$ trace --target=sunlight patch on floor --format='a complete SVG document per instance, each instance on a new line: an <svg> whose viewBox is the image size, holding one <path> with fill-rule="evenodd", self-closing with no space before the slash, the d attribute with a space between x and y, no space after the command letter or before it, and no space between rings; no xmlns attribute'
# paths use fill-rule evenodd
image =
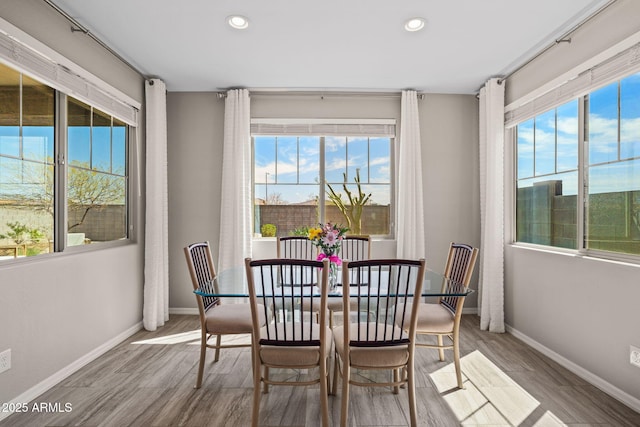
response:
<svg viewBox="0 0 640 427"><path fill-rule="evenodd" d="M201 334L200 329L191 331L175 334L144 340L132 342L131 344L139 345L143 344L152 345L150 344L159 345L165 345L178 344L201 339L200 338Z"/></svg>
<svg viewBox="0 0 640 427"><path fill-rule="evenodd" d="M186 343L189 345L200 345L201 332L200 329L196 330L175 334L144 340L132 342L131 345L170 345ZM222 338L222 344L251 344L251 334L239 334L237 335L224 335ZM209 340L209 343L215 342L215 336Z"/></svg>
<svg viewBox="0 0 640 427"><path fill-rule="evenodd" d="M567 426L552 413L548 411L532 426L535 427L554 427Z"/></svg>
<svg viewBox="0 0 640 427"><path fill-rule="evenodd" d="M458 390L453 362L430 375L436 387L455 414L462 425L476 425L485 424L511 426L518 426L530 416L539 405L538 401L521 387L480 352L477 350L461 358L461 366L465 389ZM565 425L551 413L546 412L534 425L540 427Z"/></svg>

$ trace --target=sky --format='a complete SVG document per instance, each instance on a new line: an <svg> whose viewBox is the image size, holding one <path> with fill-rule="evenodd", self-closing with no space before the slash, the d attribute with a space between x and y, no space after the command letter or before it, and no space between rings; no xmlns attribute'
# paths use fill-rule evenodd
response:
<svg viewBox="0 0 640 427"><path fill-rule="evenodd" d="M20 128L16 126L0 126L0 195L29 195L46 185L53 185L53 180L46 175L51 173L50 165L54 158L54 126L22 126L22 151L20 145ZM126 126L113 126L113 141L110 127L98 126L91 128L87 126L70 126L68 130L68 146L67 161L70 166L90 167L94 170L124 176L126 169Z"/></svg>
<svg viewBox="0 0 640 427"><path fill-rule="evenodd" d="M317 196L319 191L321 147L321 138L316 136L306 137L284 136L286 137L256 136L254 140L254 158L255 197L263 199L278 192L286 203L297 203L307 201ZM372 202L378 204L390 204L391 146L389 138L366 138L324 137L325 168L326 181L337 191L342 189L343 173L347 172L347 180L355 190L354 179L359 169L363 192L372 193Z"/></svg>
<svg viewBox="0 0 640 427"><path fill-rule="evenodd" d="M588 106L589 174L589 190L591 194L604 192L640 190L640 72L622 80L619 87L617 82L590 93ZM578 136L578 100L573 100L551 111L539 115L518 125L518 171L519 187L529 186L538 180L563 179L563 194L568 195L577 194ZM620 125L618 127L618 93L620 89Z"/></svg>
<svg viewBox="0 0 640 427"><path fill-rule="evenodd" d="M111 144L111 128L107 127L93 127L93 136L90 135L91 129L85 126L68 127L68 160L71 165L91 165L92 168L100 171L124 174L126 162L126 144L125 127L113 126L113 147ZM91 144L86 143L91 136Z"/></svg>

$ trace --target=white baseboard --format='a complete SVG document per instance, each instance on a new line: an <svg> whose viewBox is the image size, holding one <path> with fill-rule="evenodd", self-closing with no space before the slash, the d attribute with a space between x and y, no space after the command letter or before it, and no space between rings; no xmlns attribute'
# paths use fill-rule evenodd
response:
<svg viewBox="0 0 640 427"><path fill-rule="evenodd" d="M181 307L171 308L170 306L169 310L169 314L184 315L199 315L199 313L198 308L179 308Z"/></svg>
<svg viewBox="0 0 640 427"><path fill-rule="evenodd" d="M463 307L463 309L462 313L465 314L478 314L478 308L476 307Z"/></svg>
<svg viewBox="0 0 640 427"><path fill-rule="evenodd" d="M36 385L15 398L7 405L9 408L13 407L12 403L15 404L29 402L35 399L42 394L58 384L71 375L86 365L104 354L143 328L142 322L139 322L116 336L77 360L73 362ZM0 421L13 413L11 412L0 412Z"/></svg>
<svg viewBox="0 0 640 427"><path fill-rule="evenodd" d="M640 413L640 400L618 388L587 370L571 361L556 353L550 349L510 326L506 324L506 331L535 349L539 351L562 366L580 377L589 383L628 406L634 410Z"/></svg>

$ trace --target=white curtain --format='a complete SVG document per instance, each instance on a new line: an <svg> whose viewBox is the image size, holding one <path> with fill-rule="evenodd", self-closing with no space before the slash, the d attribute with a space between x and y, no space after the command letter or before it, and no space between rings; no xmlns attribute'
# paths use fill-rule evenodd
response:
<svg viewBox="0 0 640 427"><path fill-rule="evenodd" d="M396 167L398 179L397 188L397 207L396 211L397 237L397 257L402 258L410 258L417 259L425 256L424 208L423 203L421 144L417 92L408 90L402 92L401 105L400 137L397 145L396 156L397 160Z"/></svg>
<svg viewBox="0 0 640 427"><path fill-rule="evenodd" d="M496 78L489 80L480 91L479 132L481 233L479 298L481 329L496 332L504 332L504 167L504 85Z"/></svg>
<svg viewBox="0 0 640 427"><path fill-rule="evenodd" d="M152 79L145 82L146 106L146 199L145 244L144 290L143 311L143 326L150 331L154 331L158 326L162 326L169 318L168 300L169 296L168 253L168 222L167 147L166 100L166 86L162 80Z"/></svg>
<svg viewBox="0 0 640 427"><path fill-rule="evenodd" d="M250 103L248 89L234 89L227 92L225 107L223 161L221 203L220 238L218 260L218 270L222 270L243 265L245 257L251 256L251 220L252 216L251 189L251 150L250 127Z"/></svg>

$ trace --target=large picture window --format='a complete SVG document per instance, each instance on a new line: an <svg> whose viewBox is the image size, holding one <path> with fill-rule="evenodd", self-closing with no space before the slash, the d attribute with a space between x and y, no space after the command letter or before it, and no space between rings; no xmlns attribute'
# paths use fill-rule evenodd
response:
<svg viewBox="0 0 640 427"><path fill-rule="evenodd" d="M128 239L128 142L129 126L116 118L33 79L8 66L0 65L0 261L61 251L69 247Z"/></svg>
<svg viewBox="0 0 640 427"><path fill-rule="evenodd" d="M575 208L578 191L578 101L572 101L557 108L539 115L518 125L517 130L517 176L516 241L577 249L577 213Z"/></svg>
<svg viewBox="0 0 640 427"><path fill-rule="evenodd" d="M640 73L635 73L591 91L585 95L519 123L516 128L516 241L595 252L630 255L640 255Z"/></svg>
<svg viewBox="0 0 640 427"><path fill-rule="evenodd" d="M55 117L54 90L33 80L6 66L0 65L0 183L0 260L34 255L51 251L54 225L54 135Z"/></svg>
<svg viewBox="0 0 640 427"><path fill-rule="evenodd" d="M127 185L126 163L127 151L126 124L69 96L67 106L67 124L68 158L67 181L68 245L79 244L78 238L74 241L72 237L86 239L93 241L109 241L127 238L127 206L126 201Z"/></svg>
<svg viewBox="0 0 640 427"><path fill-rule="evenodd" d="M588 130L588 159L585 166L586 183L585 198L586 219L585 230L585 247L589 249L609 251L640 255L640 72L590 93L585 99L587 113L585 126Z"/></svg>
<svg viewBox="0 0 640 427"><path fill-rule="evenodd" d="M254 205L254 226L256 233L269 236L274 229L275 234L282 236L304 233L307 228L327 221L349 227L352 234L363 234L385 236L391 235L391 211L392 201L391 158L393 138L386 136L324 136L272 135L263 136L253 134L254 165L253 175ZM348 213L358 198L362 201L362 215Z"/></svg>

